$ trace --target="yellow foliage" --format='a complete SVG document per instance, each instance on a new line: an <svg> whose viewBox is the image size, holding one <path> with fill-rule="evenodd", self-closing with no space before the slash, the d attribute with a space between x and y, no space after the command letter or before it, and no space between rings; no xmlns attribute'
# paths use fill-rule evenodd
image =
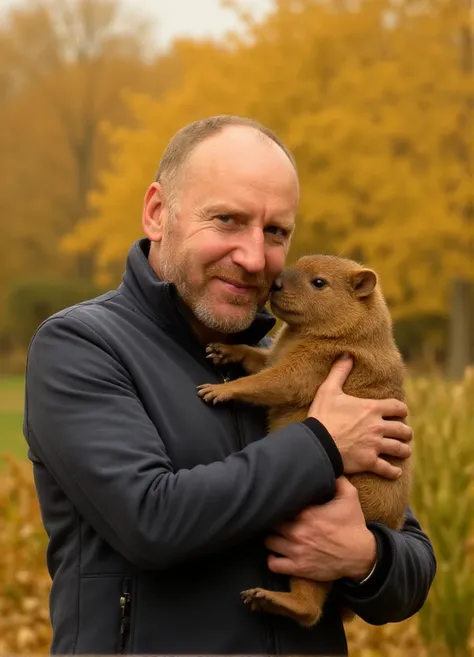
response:
<svg viewBox="0 0 474 657"><path fill-rule="evenodd" d="M456 0L424 3L422 11L407 1L372 0L327 5L310 0L279 0L270 16L260 24L249 23L249 31L242 39L232 38L225 44L180 43L183 76L180 85L158 101L149 96L129 98L136 128L110 129L114 155L110 167L100 176L100 189L90 198L95 214L81 222L66 240L67 253L95 251L98 272L104 281L110 266L121 266L131 240L140 235L140 212L146 186L151 182L166 143L177 129L195 119L212 114L231 113L254 117L276 130L296 155L303 192L292 256L311 250L336 252L363 260L379 272L395 317L416 313L445 311L450 280L455 277L474 278L474 222L469 214L474 203L474 122L470 104L474 89L474 77L461 67L460 34L465 28L468 10Z"/></svg>
<svg viewBox="0 0 474 657"><path fill-rule="evenodd" d="M172 86L166 78L167 72L160 65L146 62L144 51L146 33L138 21L124 14L118 0L39 0L15 6L3 13L0 25L0 155L0 207L0 309L9 286L24 278L60 278L78 276L87 278L90 273L79 258L59 252L58 241L72 230L77 220L88 213L87 195L96 182L98 170L108 166L109 146L102 131L104 120L125 125L131 118L122 94L128 89L139 91L146 89L158 96L162 88ZM169 56L166 62L172 70L172 61Z"/></svg>

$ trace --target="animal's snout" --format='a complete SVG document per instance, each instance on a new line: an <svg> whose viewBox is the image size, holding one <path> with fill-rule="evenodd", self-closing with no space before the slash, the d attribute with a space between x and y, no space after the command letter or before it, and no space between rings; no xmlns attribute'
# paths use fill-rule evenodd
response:
<svg viewBox="0 0 474 657"><path fill-rule="evenodd" d="M279 277L274 280L271 290L273 292L277 292L282 290L283 286L283 282L281 278Z"/></svg>

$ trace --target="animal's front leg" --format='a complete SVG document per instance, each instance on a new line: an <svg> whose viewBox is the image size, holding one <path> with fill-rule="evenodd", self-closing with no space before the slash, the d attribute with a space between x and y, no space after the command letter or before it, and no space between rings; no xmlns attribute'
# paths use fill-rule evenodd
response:
<svg viewBox="0 0 474 657"><path fill-rule="evenodd" d="M198 395L206 401L216 403L232 399L262 406L284 405L290 403L306 403L306 393L302 392L300 383L297 376L288 377L288 369L282 361L278 366L273 367L255 374L240 378L233 381L221 384L205 384L198 387Z"/></svg>
<svg viewBox="0 0 474 657"><path fill-rule="evenodd" d="M197 393L205 402L217 404L218 403L236 399L235 385L240 379L237 380L219 384L203 384L197 387Z"/></svg>
<svg viewBox="0 0 474 657"><path fill-rule="evenodd" d="M230 363L240 363L246 371L251 374L258 372L265 367L270 350L268 349L252 347L245 345L238 345L215 343L210 343L206 349L207 357L211 359L215 365L224 365Z"/></svg>

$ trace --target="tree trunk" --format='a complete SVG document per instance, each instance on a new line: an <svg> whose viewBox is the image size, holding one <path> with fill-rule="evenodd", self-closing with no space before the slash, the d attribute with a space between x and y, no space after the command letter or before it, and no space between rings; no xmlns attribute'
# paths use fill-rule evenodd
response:
<svg viewBox="0 0 474 657"><path fill-rule="evenodd" d="M453 380L460 380L464 375L465 370L467 366L474 364L474 283L466 280L454 280L452 284L451 307L447 372L448 377Z"/></svg>
<svg viewBox="0 0 474 657"><path fill-rule="evenodd" d="M447 374L450 379L458 380L463 377L466 367L474 363L474 281L455 279L452 282L452 289L449 344L447 370ZM460 66L470 81L474 73L474 40L472 28L470 24L472 9L472 0L460 0L466 11L466 24L462 27L460 35L461 40L460 51ZM461 151L461 159L466 169L469 179L473 179L472 137L474 106L474 94L468 95L466 110L461 118L466 138ZM474 203L472 195L466 206L464 216L468 225L474 221ZM468 243L467 248L471 249L472 243Z"/></svg>

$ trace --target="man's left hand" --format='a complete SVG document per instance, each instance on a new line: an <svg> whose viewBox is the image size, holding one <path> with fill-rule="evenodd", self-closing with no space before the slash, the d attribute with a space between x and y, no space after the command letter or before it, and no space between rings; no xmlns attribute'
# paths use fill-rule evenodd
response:
<svg viewBox="0 0 474 657"><path fill-rule="evenodd" d="M342 475L336 481L336 496L326 505L307 507L291 522L283 523L276 528L276 533L268 537L265 542L267 548L280 556L269 555L268 566L272 572L306 578L317 581L332 581L345 577L361 582L371 571L376 561L376 539L367 527L360 504L357 489Z"/></svg>

